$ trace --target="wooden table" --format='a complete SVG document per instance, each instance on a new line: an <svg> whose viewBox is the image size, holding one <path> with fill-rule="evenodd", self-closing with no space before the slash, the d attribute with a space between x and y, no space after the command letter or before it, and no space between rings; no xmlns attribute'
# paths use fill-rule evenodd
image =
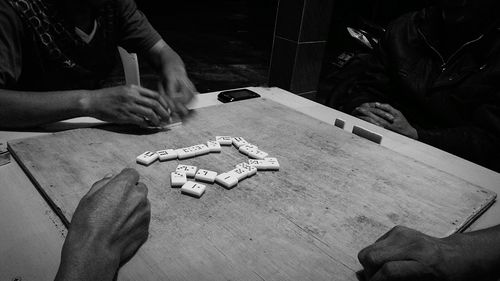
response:
<svg viewBox="0 0 500 281"><path fill-rule="evenodd" d="M15 161L10 164L0 167L0 211L2 215L0 219L0 279L10 280L18 276L25 280L51 280L56 272L59 261L60 251L66 231L58 216L53 212ZM395 151L467 181L498 193L500 192L500 175L494 172L444 152L423 144L374 126L365 122L297 96L277 88L250 88L266 98L270 99L325 122L333 124L335 118L341 118L347 121L346 130L350 131L353 125L359 125L383 135L382 145ZM478 220L468 229L479 229L500 223L500 208L496 203ZM69 122L61 123L45 127L45 131L55 131L71 128L86 127L100 122L89 118L78 118ZM199 108L219 104L216 98L217 93L201 94L190 108ZM5 132L0 132L0 144L13 139L40 135L46 132Z"/></svg>

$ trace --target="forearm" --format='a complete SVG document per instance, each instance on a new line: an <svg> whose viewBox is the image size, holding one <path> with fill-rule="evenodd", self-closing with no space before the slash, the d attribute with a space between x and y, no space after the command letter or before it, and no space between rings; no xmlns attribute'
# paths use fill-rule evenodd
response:
<svg viewBox="0 0 500 281"><path fill-rule="evenodd" d="M159 40L151 49L146 51L145 54L147 56L148 60L155 69L160 73L167 67L179 67L184 68L184 64L180 56L163 40Z"/></svg>
<svg viewBox="0 0 500 281"><path fill-rule="evenodd" d="M500 225L479 231L478 231L453 235L443 239L455 242L463 249L464 257L466 261L466 265L470 270L470 280L498 280L500 277Z"/></svg>
<svg viewBox="0 0 500 281"><path fill-rule="evenodd" d="M72 237L71 233L69 233L63 247L60 266L54 281L83 281L100 280L102 281L113 280L119 266L119 259L116 257L105 251L105 247L99 246L98 244L91 241L77 241Z"/></svg>
<svg viewBox="0 0 500 281"><path fill-rule="evenodd" d="M0 89L0 127L5 128L25 128L58 121L66 119L78 117L86 115L86 103L89 92L84 90L66 91L42 92L25 92Z"/></svg>

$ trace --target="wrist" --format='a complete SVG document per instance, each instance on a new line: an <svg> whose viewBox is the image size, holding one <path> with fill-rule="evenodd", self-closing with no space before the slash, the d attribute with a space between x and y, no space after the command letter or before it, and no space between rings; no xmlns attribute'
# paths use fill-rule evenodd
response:
<svg viewBox="0 0 500 281"><path fill-rule="evenodd" d="M448 263L452 271L458 271L455 269L460 269L459 271L453 280L485 280L486 277L491 277L498 266L497 255L488 253L492 247L495 248L495 246L485 242L479 237L470 233L458 233L442 239L453 249L453 252L448 254Z"/></svg>
<svg viewBox="0 0 500 281"><path fill-rule="evenodd" d="M185 71L185 67L184 63L179 55L169 47L167 46L166 45L160 53L161 69L164 72L171 70L182 71L186 72Z"/></svg>
<svg viewBox="0 0 500 281"><path fill-rule="evenodd" d="M93 105L92 105L95 93L96 90L93 91L89 90L83 90L79 92L78 105L78 109L80 113L81 117L82 116L94 117L93 109Z"/></svg>
<svg viewBox="0 0 500 281"><path fill-rule="evenodd" d="M82 235L74 235L69 231L62 249L60 266L55 280L112 280L119 266L120 260L119 256L111 251L98 240L94 237Z"/></svg>

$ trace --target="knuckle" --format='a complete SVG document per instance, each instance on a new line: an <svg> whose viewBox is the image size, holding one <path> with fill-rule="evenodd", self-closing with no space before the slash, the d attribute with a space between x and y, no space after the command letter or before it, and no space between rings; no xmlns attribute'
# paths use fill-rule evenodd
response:
<svg viewBox="0 0 500 281"><path fill-rule="evenodd" d="M406 231L406 227L400 225L396 225L398 226L393 227L392 231L397 234L398 233L402 233Z"/></svg>
<svg viewBox="0 0 500 281"><path fill-rule="evenodd" d="M373 250L372 251L370 246L366 248L359 252L358 257L359 260L363 265L368 266L372 266L377 264L378 260L376 254Z"/></svg>
<svg viewBox="0 0 500 281"><path fill-rule="evenodd" d="M148 189L144 183L138 183L136 186L136 192L144 197L147 197L148 191Z"/></svg>
<svg viewBox="0 0 500 281"><path fill-rule="evenodd" d="M366 257L368 253L368 248L365 248L361 250L358 254L358 259L363 265L366 261Z"/></svg>
<svg viewBox="0 0 500 281"><path fill-rule="evenodd" d="M153 107L157 112L161 112L162 108L160 103L159 102L155 102L153 103Z"/></svg>
<svg viewBox="0 0 500 281"><path fill-rule="evenodd" d="M139 176L138 172L136 172L138 171L132 168L128 167L126 168L124 168L121 173L128 176Z"/></svg>
<svg viewBox="0 0 500 281"><path fill-rule="evenodd" d="M395 278L398 276L398 267L396 264L392 263L387 263L385 264L384 264L380 270L381 270L381 274L388 279Z"/></svg>
<svg viewBox="0 0 500 281"><path fill-rule="evenodd" d="M373 251L371 251L367 253L365 257L365 262L370 265L374 265L378 264L378 259L376 253Z"/></svg>

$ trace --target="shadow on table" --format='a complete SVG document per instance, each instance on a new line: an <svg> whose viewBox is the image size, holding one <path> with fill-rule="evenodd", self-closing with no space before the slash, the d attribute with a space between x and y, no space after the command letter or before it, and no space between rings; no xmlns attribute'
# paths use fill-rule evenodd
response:
<svg viewBox="0 0 500 281"><path fill-rule="evenodd" d="M117 133L137 135L148 135L163 131L170 129L154 128L142 128L136 125L124 124L113 124L101 122L58 122L52 124L36 127L32 127L24 129L11 129L8 131L15 132L44 133L55 133L69 130L91 128L99 129L113 132Z"/></svg>

